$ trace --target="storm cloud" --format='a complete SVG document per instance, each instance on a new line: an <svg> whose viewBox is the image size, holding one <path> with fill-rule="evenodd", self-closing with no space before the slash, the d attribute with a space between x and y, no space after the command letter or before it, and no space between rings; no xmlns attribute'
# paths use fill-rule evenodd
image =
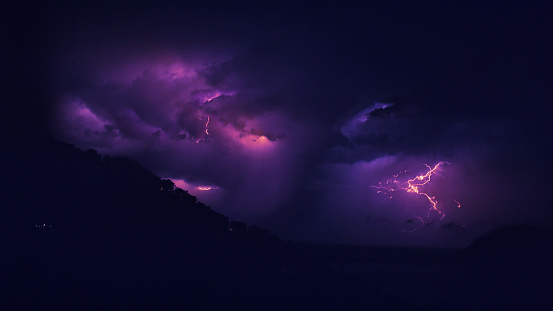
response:
<svg viewBox="0 0 553 311"><path fill-rule="evenodd" d="M45 47L44 75L48 77L48 92L53 98L49 116L53 135L85 149L94 148L103 154L132 157L162 177L169 178L231 218L264 226L285 238L303 241L402 245L461 246L492 226L516 222L545 224L551 216L550 204L551 148L547 133L552 129L543 111L548 99L542 70L537 66L546 60L539 38L540 20L533 17L538 10L519 11L484 7L476 14L471 7L374 5L291 7L284 3L270 10L261 5L245 7L211 6L186 7L176 4L151 7L145 4L128 12L119 6L104 14L101 8L90 8L92 15L79 10L55 11L47 20L55 21L44 33L56 34ZM439 199L444 218L430 212L427 216L428 202L408 193L389 199L370 188L402 171L420 169L422 164L434 165L442 160L449 162L430 188ZM422 216L424 225L414 232L409 233L419 222ZM514 14L521 23L506 23Z"/></svg>

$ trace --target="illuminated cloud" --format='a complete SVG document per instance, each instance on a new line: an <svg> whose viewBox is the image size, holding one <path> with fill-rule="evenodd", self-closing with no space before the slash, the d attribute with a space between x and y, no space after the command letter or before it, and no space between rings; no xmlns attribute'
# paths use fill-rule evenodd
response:
<svg viewBox="0 0 553 311"><path fill-rule="evenodd" d="M135 57L131 62L124 59L108 66L102 58L95 59L97 66L88 65L90 72L81 72L83 82L77 87L64 89L57 106L57 136L84 148L95 148L104 154L129 156L136 159L163 177L172 177L177 185L227 213L239 217L253 218L276 209L287 198L297 181L289 179L303 160L295 155L304 151L309 137L296 135L303 132L306 125L295 121L282 110L262 109L254 103L259 99L250 88L243 89L210 85L205 73L205 65L185 61L177 57L160 54L143 59ZM65 71L77 70L70 66Z"/></svg>
<svg viewBox="0 0 553 311"><path fill-rule="evenodd" d="M354 243L392 243L408 245L460 245L469 240L464 230L443 230L444 222L425 220L427 224L406 238L405 230L418 223L412 208L425 212L428 206L412 207L412 200L388 200L371 191L371 185L422 163L450 162L438 193L456 199L463 207L444 206L445 221L462 225L501 223L542 218L544 202L550 202L548 176L553 174L548 155L551 151L542 125L546 115L537 103L545 102L546 79L538 79L528 71L523 82L510 81L506 63L530 68L515 59L494 57L513 41L493 42L509 35L470 41L480 33L473 32L443 44L442 33L457 34L462 20L443 18L436 24L434 11L420 24L413 22L413 12L368 10L370 18L337 19L326 24L327 17L309 9L304 16L289 8L279 11L289 17L284 24L280 14L261 15L255 8L229 10L211 7L203 15L169 9L153 14L132 13L103 28L94 22L59 28L52 32L59 41L48 43L56 61L48 65L52 72L48 79L57 98L53 120L56 136L84 148L96 148L103 154L129 156L163 177L182 181L184 188L227 215L265 227L285 238ZM409 32L388 25L390 20L409 21L414 33L426 34L414 44ZM489 68L501 69L502 75L485 74ZM524 45L517 45L508 51L519 51ZM386 30L375 37L374 29ZM483 52L488 58L478 59Z"/></svg>

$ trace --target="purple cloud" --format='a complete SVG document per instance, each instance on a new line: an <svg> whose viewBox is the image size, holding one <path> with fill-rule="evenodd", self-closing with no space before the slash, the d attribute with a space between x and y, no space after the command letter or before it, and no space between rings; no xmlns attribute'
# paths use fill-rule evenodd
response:
<svg viewBox="0 0 553 311"><path fill-rule="evenodd" d="M112 57L98 56L78 57L62 66L56 117L57 136L85 148L95 148L104 154L130 156L161 176L172 180L229 217L259 224L284 237L297 240L406 245L463 246L485 230L499 223L517 222L523 214L528 221L539 218L541 207L536 204L544 199L544 189L538 181L521 186L511 181L537 173L534 168L526 174L512 173L510 168L521 168L526 155L513 143L524 137L516 129L527 124L508 114L500 117L489 114L489 110L466 114L462 105L451 105L446 108L442 102L421 103L416 100L384 100L376 103L363 96L364 91L355 80L346 88L331 69L320 77L321 72L296 63L278 53L254 50L212 62L208 59L180 57L178 53L135 53L129 58L115 52ZM446 217L423 217L424 226L411 234L404 232L414 228L428 209L428 202L405 195L390 199L376 193L371 186L403 170L415 168L422 163L433 165L440 161L450 162L440 179L433 185ZM522 143L531 151L536 149L532 141ZM463 203L459 209L454 200Z"/></svg>

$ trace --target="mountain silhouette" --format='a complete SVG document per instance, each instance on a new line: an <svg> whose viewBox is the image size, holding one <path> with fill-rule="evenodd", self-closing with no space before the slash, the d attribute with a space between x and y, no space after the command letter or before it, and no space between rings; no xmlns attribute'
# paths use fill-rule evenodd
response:
<svg viewBox="0 0 553 311"><path fill-rule="evenodd" d="M264 229L229 219L199 201L187 192L178 188L169 180L161 179L134 161L126 158L102 156L93 150L82 151L72 145L49 138L32 138L9 152L2 194L2 216L5 232L3 237L5 248L4 281L2 287L8 309L85 310L113 310L117 309L148 310L296 310L315 309L319 310L416 309L413 305L398 298L364 293L362 284L351 277L326 271L317 261L296 251L296 246L282 241Z"/></svg>
<svg viewBox="0 0 553 311"><path fill-rule="evenodd" d="M475 265L487 266L501 269L515 267L522 270L533 269L548 269L553 255L553 235L550 230L522 224L514 224L497 229L477 239L470 245L464 249L461 255L462 261Z"/></svg>
<svg viewBox="0 0 553 311"><path fill-rule="evenodd" d="M464 283L465 288L476 288L485 293L480 299L479 309L507 309L518 310L522 309L543 310L551 310L550 292L552 287L550 277L553 273L553 236L550 230L529 225L513 224L496 229L477 239L459 254L458 263L469 273L477 276Z"/></svg>

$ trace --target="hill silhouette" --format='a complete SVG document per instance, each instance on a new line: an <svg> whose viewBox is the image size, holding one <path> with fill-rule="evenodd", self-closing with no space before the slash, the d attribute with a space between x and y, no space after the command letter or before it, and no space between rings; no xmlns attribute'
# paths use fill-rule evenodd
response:
<svg viewBox="0 0 553 311"><path fill-rule="evenodd" d="M313 259L296 252L293 244L285 243L261 228L229 219L200 202L186 191L178 188L169 180L163 180L130 159L102 156L93 150L82 151L69 144L51 139L36 138L9 153L2 196L5 255L3 291L8 309L84 310L111 309L154 310L296 310L315 309L320 310L417 309L409 303L393 297L365 293L362 285L353 278L328 272Z"/></svg>
<svg viewBox="0 0 553 311"><path fill-rule="evenodd" d="M519 270L525 271L529 269L548 269L553 258L553 233L549 230L529 225L518 224L514 224L497 229L477 239L462 252L461 259L466 263L479 266L483 266L494 267L498 269L511 268L515 267Z"/></svg>
<svg viewBox="0 0 553 311"><path fill-rule="evenodd" d="M465 288L472 287L481 288L482 293L487 291L487 295L481 298L480 307L487 309L509 309L518 310L522 309L543 310L551 310L551 303L550 294L552 289L551 282L551 275L553 275L553 235L549 230L528 225L509 225L495 230L477 239L469 246L462 250L458 258L460 265L479 276L465 284Z"/></svg>

